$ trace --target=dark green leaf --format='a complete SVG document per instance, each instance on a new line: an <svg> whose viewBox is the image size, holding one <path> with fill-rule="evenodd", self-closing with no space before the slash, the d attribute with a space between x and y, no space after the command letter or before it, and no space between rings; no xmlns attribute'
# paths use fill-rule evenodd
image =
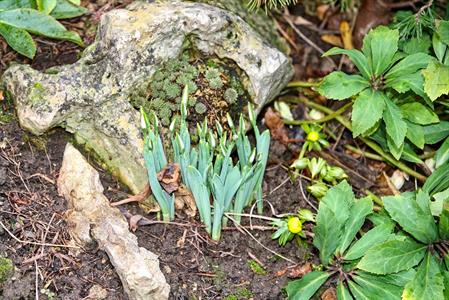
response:
<svg viewBox="0 0 449 300"><path fill-rule="evenodd" d="M356 49L352 49L350 50L334 47L323 54L323 56L327 56L340 54L344 54L348 56L349 58L354 64L360 72L364 78L369 79L370 77L370 72L367 60L363 53Z"/></svg>
<svg viewBox="0 0 449 300"><path fill-rule="evenodd" d="M344 260L353 260L357 259L361 257L372 247L385 241L389 238L394 226L390 224L383 224L377 226L370 230L366 233L357 241L352 245L344 256Z"/></svg>
<svg viewBox="0 0 449 300"><path fill-rule="evenodd" d="M383 117L386 125L386 131L388 135L392 140L397 147L401 147L404 141L406 135L407 129L407 125L403 119L403 116L398 106L392 101L388 97L384 97L385 103L386 104L385 109L383 113Z"/></svg>
<svg viewBox="0 0 449 300"><path fill-rule="evenodd" d="M407 103L400 106L402 112L405 118L414 123L422 125L427 125L440 122L438 116L431 110L429 108L418 102L410 102L412 103Z"/></svg>
<svg viewBox="0 0 449 300"><path fill-rule="evenodd" d="M443 65L442 63L435 61L431 61L426 69L425 68L422 72L425 80L424 85L424 90L429 97L432 101L436 100L439 96L446 95L449 93L449 66Z"/></svg>
<svg viewBox="0 0 449 300"><path fill-rule="evenodd" d="M368 292L373 295L377 295L376 299L391 300L395 300L400 299L402 292L403 287L400 287L395 285L389 284L382 280L381 276L372 275L365 273L361 273L357 276L353 276L353 280L359 284L362 288Z"/></svg>
<svg viewBox="0 0 449 300"><path fill-rule="evenodd" d="M374 295L370 293L368 291L361 287L359 285L352 281L349 281L348 283L350 291L355 298L357 300L369 300L378 299L379 297L379 295Z"/></svg>
<svg viewBox="0 0 449 300"><path fill-rule="evenodd" d="M385 76L385 81L387 85L389 81L402 77L402 76L414 73L419 70L427 67L428 63L431 61L432 57L427 54L423 53L418 53L407 56L395 65L389 70Z"/></svg>
<svg viewBox="0 0 449 300"><path fill-rule="evenodd" d="M444 240L449 240L449 199L445 199L443 202L443 208L439 221L439 230L440 238Z"/></svg>
<svg viewBox="0 0 449 300"><path fill-rule="evenodd" d="M427 179L423 186L423 190L432 196L437 193L441 192L449 188L449 164L446 163L435 170Z"/></svg>
<svg viewBox="0 0 449 300"><path fill-rule="evenodd" d="M349 211L354 199L354 195L350 186L346 181L344 181L329 190L320 202L318 212L316 218L316 225L313 230L315 235L314 238L313 243L320 251L320 257L321 261L324 265L328 264L333 254L339 245L341 237L343 233L343 227L349 216Z"/></svg>
<svg viewBox="0 0 449 300"><path fill-rule="evenodd" d="M414 195L410 193L403 193L402 195L382 197L385 208L392 218L394 220L407 232L420 241L427 244L434 242L438 239L438 230L428 205L425 210L421 208L416 201Z"/></svg>
<svg viewBox="0 0 449 300"><path fill-rule="evenodd" d="M10 47L19 53L27 57L32 59L36 52L36 46L31 36L24 30L5 24L0 22L0 35L3 36Z"/></svg>
<svg viewBox="0 0 449 300"><path fill-rule="evenodd" d="M424 132L425 142L427 144L434 144L446 138L449 134L449 122L445 121L440 121L439 123L426 126L422 126Z"/></svg>
<svg viewBox="0 0 449 300"><path fill-rule="evenodd" d="M57 0L36 0L37 6L39 11L41 11L48 15L54 9L56 5Z"/></svg>
<svg viewBox="0 0 449 300"><path fill-rule="evenodd" d="M10 10L20 8L36 8L36 4L35 0L1 0L0 3L0 10Z"/></svg>
<svg viewBox="0 0 449 300"><path fill-rule="evenodd" d="M443 20L442 19L439 23L438 27L436 32L437 32L442 42L446 44L447 45L449 45L449 21Z"/></svg>
<svg viewBox="0 0 449 300"><path fill-rule="evenodd" d="M404 148L404 144L402 143L401 145L397 146L393 140L388 134L387 136L387 141L388 149L389 151L396 160L400 160L403 153Z"/></svg>
<svg viewBox="0 0 449 300"><path fill-rule="evenodd" d="M353 105L352 118L352 126L354 138L366 132L373 127L376 123L382 116L383 112L385 108L385 95L381 92L370 89L365 89L367 90L362 91L356 99Z"/></svg>
<svg viewBox="0 0 449 300"><path fill-rule="evenodd" d="M57 39L66 40L82 45L83 44L81 39L77 33L71 32L65 29L64 26L57 22L54 18L36 10L26 8L24 9L17 9L6 11L0 11L0 20L4 23L15 27L20 28L35 34Z"/></svg>
<svg viewBox="0 0 449 300"><path fill-rule="evenodd" d="M56 19L61 19L72 18L80 16L84 14L88 11L85 7L78 6L67 0L58 0L56 6L51 13L52 14L50 15Z"/></svg>
<svg viewBox="0 0 449 300"><path fill-rule="evenodd" d="M288 295L288 299L295 300L307 300L311 298L316 292L320 287L320 286L324 284L330 275L328 273L320 271L315 271L306 274L300 279L289 282L286 289Z"/></svg>
<svg viewBox="0 0 449 300"><path fill-rule="evenodd" d="M449 271L445 271L443 272L442 272L444 279L444 288L445 286L444 293L444 300L449 300Z"/></svg>
<svg viewBox="0 0 449 300"><path fill-rule="evenodd" d="M421 261L425 254L427 246L416 242L409 238L399 237L396 239L386 241L369 249L365 255L357 265L359 269L376 274L385 274L398 273L396 272L407 270L415 266Z"/></svg>
<svg viewBox="0 0 449 300"><path fill-rule="evenodd" d="M447 45L442 42L440 37L438 33L436 32L434 32L432 39L433 49L438 60L442 63L446 52L447 50Z"/></svg>
<svg viewBox="0 0 449 300"><path fill-rule="evenodd" d="M345 286L343 282L339 281L337 287L337 299L340 300L353 300L353 298L350 293L348 289Z"/></svg>
<svg viewBox="0 0 449 300"><path fill-rule="evenodd" d="M396 273L385 275L382 276L380 280L384 281L384 282L398 286L403 287L412 280L415 275L416 271L414 269L411 269L407 270Z"/></svg>
<svg viewBox="0 0 449 300"><path fill-rule="evenodd" d="M406 40L403 46L403 51L407 54L413 54L421 52L422 53L428 53L431 45L430 37L426 34L425 34L419 38L416 37Z"/></svg>
<svg viewBox="0 0 449 300"><path fill-rule="evenodd" d="M366 216L372 213L373 209L373 205L372 201L369 197L365 197L356 201L350 209L350 213L348 219L345 224L343 232L337 252L341 254L344 253L349 246L364 223Z"/></svg>
<svg viewBox="0 0 449 300"><path fill-rule="evenodd" d="M437 168L449 161L449 138L447 138L437 151L435 155L435 167Z"/></svg>
<svg viewBox="0 0 449 300"><path fill-rule="evenodd" d="M428 252L426 256L419 266L413 280L406 285L403 294L403 299L444 299L444 278L442 274L436 258Z"/></svg>
<svg viewBox="0 0 449 300"><path fill-rule="evenodd" d="M345 73L339 71L335 71L326 76L321 83L318 88L319 93L327 98L332 99L341 100L346 99L355 95L359 93L365 89L369 86L369 82L359 75L349 75Z"/></svg>
<svg viewBox="0 0 449 300"><path fill-rule="evenodd" d="M406 137L417 147L421 149L423 149L425 144L424 132L422 126L415 124L416 123L407 122L407 132Z"/></svg>
<svg viewBox="0 0 449 300"><path fill-rule="evenodd" d="M379 26L370 31L364 38L362 51L368 59L368 64L371 64L372 73L377 76L381 75L385 71L386 71L393 61L393 59L398 49L399 31L390 29L384 26Z"/></svg>

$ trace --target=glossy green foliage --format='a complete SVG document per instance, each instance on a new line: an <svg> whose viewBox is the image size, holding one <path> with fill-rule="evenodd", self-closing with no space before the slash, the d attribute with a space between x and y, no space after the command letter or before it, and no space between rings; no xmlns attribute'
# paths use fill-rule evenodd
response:
<svg viewBox="0 0 449 300"><path fill-rule="evenodd" d="M4 0L0 2L0 34L15 51L29 58L34 58L36 51L36 45L30 34L40 35L51 38L70 41L82 46L83 42L77 33L69 31L60 23L56 19L72 18L84 14L87 10L72 1L64 0Z"/></svg>

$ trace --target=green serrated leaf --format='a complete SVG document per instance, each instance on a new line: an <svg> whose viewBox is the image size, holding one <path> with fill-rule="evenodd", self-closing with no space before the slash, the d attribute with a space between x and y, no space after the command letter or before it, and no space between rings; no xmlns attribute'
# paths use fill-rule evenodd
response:
<svg viewBox="0 0 449 300"><path fill-rule="evenodd" d="M386 131L388 135L392 140L397 147L401 147L404 141L406 135L407 129L407 125L403 119L403 116L398 106L392 101L388 97L384 97L385 103L386 104L385 109L383 113L383 118L385 122L386 126Z"/></svg>
<svg viewBox="0 0 449 300"><path fill-rule="evenodd" d="M440 121L439 123L425 126L422 127L424 132L425 142L425 144L435 144L449 136L449 122L445 121Z"/></svg>
<svg viewBox="0 0 449 300"><path fill-rule="evenodd" d="M0 3L0 10L10 10L20 8L37 8L36 5L36 1L34 0L1 0Z"/></svg>
<svg viewBox="0 0 449 300"><path fill-rule="evenodd" d="M438 23L438 27L436 31L438 34L441 41L447 45L449 45L449 21L443 20L442 20Z"/></svg>
<svg viewBox="0 0 449 300"><path fill-rule="evenodd" d="M372 247L385 241L390 237L393 227L391 224L383 224L375 227L367 232L357 241L352 245L344 256L344 260L354 260L360 258Z"/></svg>
<svg viewBox="0 0 449 300"><path fill-rule="evenodd" d="M353 300L353 298L350 293L348 289L345 286L343 282L339 281L337 287L336 291L337 293L337 299L340 300Z"/></svg>
<svg viewBox="0 0 449 300"><path fill-rule="evenodd" d="M417 71L426 67L431 60L433 58L427 54L423 53L418 53L409 55L400 61L389 70L385 76L385 81L388 86L388 82L409 74L415 73Z"/></svg>
<svg viewBox="0 0 449 300"><path fill-rule="evenodd" d="M449 138L447 138L440 147L437 151L434 158L435 158L435 167L437 168L449 161Z"/></svg>
<svg viewBox="0 0 449 300"><path fill-rule="evenodd" d="M360 72L364 78L369 79L371 74L369 68L367 59L363 54L362 52L356 49L350 49L350 50L334 47L323 54L323 56L327 56L340 54L344 54L348 56L349 58L354 64Z"/></svg>
<svg viewBox="0 0 449 300"><path fill-rule="evenodd" d="M440 215L439 224L439 230L440 238L444 240L449 240L449 199L445 199L443 202L443 207L442 211Z"/></svg>
<svg viewBox="0 0 449 300"><path fill-rule="evenodd" d="M88 12L86 8L76 5L71 2L67 0L57 0L57 4L56 6L52 11L50 15L56 19L64 19L77 17L82 15Z"/></svg>
<svg viewBox="0 0 449 300"><path fill-rule="evenodd" d="M449 188L449 164L446 163L438 168L429 176L424 184L422 189L430 195L432 196L437 193L441 192Z"/></svg>
<svg viewBox="0 0 449 300"><path fill-rule="evenodd" d="M401 287L403 287L412 280L416 273L416 272L413 268L411 269L395 273L381 276L379 279L387 283L395 285Z"/></svg>
<svg viewBox="0 0 449 300"><path fill-rule="evenodd" d="M371 198L365 197L355 202L350 209L350 213L347 221L345 224L342 237L341 236L340 244L336 252L341 254L344 253L349 246L364 223L366 216L372 213L373 209L373 204Z"/></svg>
<svg viewBox="0 0 449 300"><path fill-rule="evenodd" d="M416 123L407 122L407 131L406 136L410 142L411 142L417 147L420 149L423 149L425 144L425 140L424 133L422 126L415 124Z"/></svg>
<svg viewBox="0 0 449 300"><path fill-rule="evenodd" d="M306 274L300 279L289 282L286 289L288 295L288 299L295 300L307 300L311 298L316 292L326 281L329 278L330 274L326 272L319 271L315 271Z"/></svg>
<svg viewBox="0 0 449 300"><path fill-rule="evenodd" d="M30 34L24 30L11 26L7 24L3 24L0 20L0 35L3 36L10 47L19 53L29 58L33 59L36 52L36 46Z"/></svg>
<svg viewBox="0 0 449 300"><path fill-rule="evenodd" d="M48 15L56 6L56 0L36 0L37 6L39 11L41 11Z"/></svg>
<svg viewBox="0 0 449 300"><path fill-rule="evenodd" d="M361 273L356 276L353 276L353 280L358 284L371 295L377 295L377 299L390 300L396 300L400 298L402 293L403 288L395 285L389 284L382 280L382 276L371 275L366 273Z"/></svg>
<svg viewBox="0 0 449 300"><path fill-rule="evenodd" d="M355 95L359 93L363 90L369 87L369 82L365 79L359 75L349 75L340 71L335 71L324 77L323 81L321 83L317 89L319 93L327 98L332 99L341 100L346 99Z"/></svg>
<svg viewBox="0 0 449 300"><path fill-rule="evenodd" d="M404 150L404 143L400 144L402 145L397 146L393 140L388 134L387 137L387 143L388 149L389 151L396 160L400 160Z"/></svg>
<svg viewBox="0 0 449 300"><path fill-rule="evenodd" d="M420 241L427 244L434 242L438 239L438 231L429 207L424 210L417 203L413 194L407 194L403 193L402 195L382 197L385 208L392 218L394 220L407 232Z"/></svg>
<svg viewBox="0 0 449 300"><path fill-rule="evenodd" d="M446 95L449 93L449 66L443 65L442 63L435 61L431 61L426 69L425 68L422 72L425 80L424 85L424 90L429 97L432 101L436 100L439 96Z"/></svg>
<svg viewBox="0 0 449 300"><path fill-rule="evenodd" d="M442 42L440 37L438 33L436 32L435 31L432 37L432 41L433 49L437 58L439 62L443 63L443 60L448 47L447 46L446 44Z"/></svg>
<svg viewBox="0 0 449 300"><path fill-rule="evenodd" d="M398 49L399 31L390 29L384 26L379 26L369 31L370 32L364 37L362 51L367 58L369 66L371 64L372 73L376 76L380 76L383 72L387 70L392 63L395 55Z"/></svg>
<svg viewBox="0 0 449 300"><path fill-rule="evenodd" d="M348 283L350 291L355 298L357 300L369 300L378 299L379 297L379 295L373 295L369 293L363 288L359 286L359 285L352 281L349 281Z"/></svg>
<svg viewBox="0 0 449 300"><path fill-rule="evenodd" d="M417 71L417 72L401 76L388 81L385 86L393 89L400 93L404 93L410 90L423 97L427 97L424 91L424 86L423 88L424 81L423 74L422 76L421 71Z"/></svg>
<svg viewBox="0 0 449 300"><path fill-rule="evenodd" d="M422 104L418 102L409 102L411 103L406 103L400 106L401 111L405 118L414 123L422 125L427 125L439 122L439 119L436 113L435 113L430 109Z"/></svg>
<svg viewBox="0 0 449 300"><path fill-rule="evenodd" d="M376 274L385 274L398 273L396 272L407 270L417 265L425 255L427 246L416 242L409 238L402 239L395 239L386 241L369 249L365 255L357 265L358 268L365 271Z"/></svg>
<svg viewBox="0 0 449 300"><path fill-rule="evenodd" d="M66 40L71 41L79 45L83 45L83 42L77 33L69 31L52 17L36 10L27 8L17 9L6 11L0 11L0 19L2 23L22 29L35 34L57 39Z"/></svg>
<svg viewBox="0 0 449 300"><path fill-rule="evenodd" d="M315 235L314 238L313 243L320 251L320 257L322 264L327 265L338 246L343 232L343 227L349 216L349 211L354 199L354 195L350 186L346 181L344 181L329 190L320 202L318 212L316 218L316 225L313 230Z"/></svg>
<svg viewBox="0 0 449 300"><path fill-rule="evenodd" d="M381 92L370 89L365 89L367 90L362 91L356 99L353 105L352 118L352 126L354 138L366 132L373 127L376 123L382 116L383 112L385 108L385 95Z"/></svg>
<svg viewBox="0 0 449 300"><path fill-rule="evenodd" d="M407 300L436 299L444 299L444 278L442 274L436 258L428 252L426 256L419 266L418 265L417 271L412 281L408 283L405 287L403 292L402 299Z"/></svg>
<svg viewBox="0 0 449 300"><path fill-rule="evenodd" d="M425 34L419 38L416 37L406 40L403 46L403 50L406 54L425 53L429 53L429 49L431 45L431 43L429 35Z"/></svg>

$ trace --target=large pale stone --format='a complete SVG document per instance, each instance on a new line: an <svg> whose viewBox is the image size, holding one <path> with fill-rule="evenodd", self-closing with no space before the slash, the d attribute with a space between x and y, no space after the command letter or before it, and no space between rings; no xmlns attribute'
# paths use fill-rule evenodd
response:
<svg viewBox="0 0 449 300"><path fill-rule="evenodd" d="M74 240L83 246L97 240L99 248L107 253L121 280L126 293L131 300L159 300L168 299L169 287L159 267L158 257L146 249L138 246L137 239L128 229L128 223L118 209L110 207L108 199L103 194L103 187L99 179L99 174L71 144L67 144L58 181L58 192L67 199L69 209L66 215L66 219L69 225L69 231Z"/></svg>
<svg viewBox="0 0 449 300"><path fill-rule="evenodd" d="M51 69L46 72L38 72L25 65L13 65L3 75L2 82L14 100L21 126L35 134L41 134L54 126L61 126L75 135L77 141L93 151L106 167L135 193L140 192L148 181L141 152L143 145L139 128L139 114L129 103L130 95L146 88L153 73L169 60L178 58L185 38L189 37L196 48L205 54L233 60L247 76L246 88L251 96L258 112L265 103L275 97L293 75L292 66L287 56L267 43L239 17L229 12L206 4L181 2L162 3L134 3L127 9L114 10L102 16L95 42L85 50L82 58L75 64Z"/></svg>

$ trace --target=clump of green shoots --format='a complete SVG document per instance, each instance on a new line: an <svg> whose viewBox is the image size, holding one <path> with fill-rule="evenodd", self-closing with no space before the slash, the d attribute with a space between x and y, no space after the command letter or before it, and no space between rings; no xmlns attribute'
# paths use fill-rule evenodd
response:
<svg viewBox="0 0 449 300"><path fill-rule="evenodd" d="M198 144L193 147L186 119L188 111L188 87L186 86L183 91L180 113L180 117L173 120L169 128L174 162L179 164L183 183L190 189L197 205L201 221L205 224L205 228L215 241L220 239L222 225L226 223L225 212L234 212L236 222L240 223L240 215L245 207L256 199L259 211L262 211L262 182L268 156L270 137L268 129L261 134L257 128L255 114L252 106L248 105L249 117L256 139L256 148L252 147L246 134L246 126L243 116L240 117L239 125L237 129L230 116L226 117L232 132L226 133L221 125L217 122L215 132L210 129L206 120L201 124L197 125ZM147 166L151 189L161 208L164 219L171 220L174 215L174 200L161 187L157 179L157 172L166 165L167 161L159 134L157 117L154 115L151 123L143 112L145 127L150 129L146 133L144 155ZM231 156L236 148L239 159L235 164ZM213 199L212 207L210 201L211 195Z"/></svg>

